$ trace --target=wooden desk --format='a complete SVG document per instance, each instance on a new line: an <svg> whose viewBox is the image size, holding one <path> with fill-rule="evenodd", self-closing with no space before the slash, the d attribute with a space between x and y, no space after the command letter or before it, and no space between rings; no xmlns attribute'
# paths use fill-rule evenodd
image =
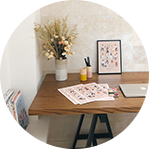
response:
<svg viewBox="0 0 149 149"><path fill-rule="evenodd" d="M120 113L124 113L139 112L140 108L141 108L144 101L144 98L125 98L120 90L119 91L119 98L115 98L115 100L113 101L98 101L82 105L75 105L72 103L57 90L57 89L82 83L84 84L93 82L100 83L105 83L109 85L109 87L118 88L119 90L119 84L140 83L148 83L149 76L149 72L123 72L122 74L106 75L99 75L95 73L93 74L93 78L89 79L85 82L81 82L80 79L80 75L77 73L72 74L68 74L68 80L63 82L58 82L55 80L55 76L54 74L50 74L46 75L44 80L36 96L29 109L29 115L54 115L75 114L95 114Z"/></svg>
<svg viewBox="0 0 149 149"><path fill-rule="evenodd" d="M104 138L108 138L112 139L114 137L113 136L110 125L107 115L107 113L122 113L139 112L140 108L141 108L144 101L144 98L125 98L120 90L119 91L119 98L115 98L115 100L113 101L97 101L90 103L82 105L75 105L71 102L58 91L59 88L75 85L82 83L84 84L94 82L101 84L99 83L105 83L109 85L109 87L116 88L120 89L119 88L119 84L140 83L148 83L149 76L149 72L124 72L126 73L111 75L103 75L93 74L93 75L92 79L89 79L85 82L80 82L80 76L78 73L74 74L69 74L68 76L68 80L63 82L57 82L55 79L55 75L47 74L36 96L29 109L29 115L52 115L75 114L81 114L80 120L78 126L74 140L71 149L75 149L76 145L78 139L87 139L86 147L91 147L91 143L93 143L93 147L97 145L97 139ZM91 124L89 132L89 134L80 134L80 132L83 121L85 114L93 114L93 118ZM95 134L95 129L98 116L99 118L101 123L105 123L107 127L108 133L101 133Z"/></svg>

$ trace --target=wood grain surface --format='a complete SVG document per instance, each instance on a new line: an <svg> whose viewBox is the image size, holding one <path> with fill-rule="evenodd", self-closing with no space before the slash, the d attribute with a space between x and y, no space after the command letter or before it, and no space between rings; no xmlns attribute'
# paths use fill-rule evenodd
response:
<svg viewBox="0 0 149 149"><path fill-rule="evenodd" d="M75 114L86 114L117 113L124 113L139 112L140 108L141 108L145 98L125 98L120 89L119 88L119 84L127 84L148 83L149 76L149 72L124 72L121 74L99 75L95 73L94 73L92 78L87 80L88 81L82 82L80 80L80 74L78 73L68 74L68 78L67 81L59 82L55 80L55 75L53 74L48 74L46 75L42 84L29 109L29 115L54 115ZM88 83L92 83L90 82L103 83L107 84L112 88L118 88L119 96L117 99L116 97L114 101L97 101L90 103L89 103L82 105L75 105L71 102L58 91L59 88L66 87L79 84L81 83L85 84Z"/></svg>

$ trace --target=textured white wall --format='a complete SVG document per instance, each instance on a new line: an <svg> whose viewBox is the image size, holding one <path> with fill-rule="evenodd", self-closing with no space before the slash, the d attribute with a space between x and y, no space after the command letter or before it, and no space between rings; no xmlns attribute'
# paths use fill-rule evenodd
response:
<svg viewBox="0 0 149 149"><path fill-rule="evenodd" d="M76 51L74 55L68 58L68 72L79 72L80 68L85 66L84 60L83 60L85 56L90 56L93 69L94 72L97 72L97 56L96 40L105 40L120 39L122 44L122 71L145 71L149 70L148 66L147 57L143 46L139 38L136 33L130 25L120 16L111 10L101 5L89 2L81 1L77 1L71 0L73 1L64 1L55 3L41 8L41 23L44 24L48 18L52 22L56 18L64 18L69 13L68 22L68 27L72 27L74 23L78 25L77 29L79 34L77 39L75 39L75 43L72 48L72 51ZM54 58L50 63L43 55L43 71L51 73L55 71L55 65Z"/></svg>

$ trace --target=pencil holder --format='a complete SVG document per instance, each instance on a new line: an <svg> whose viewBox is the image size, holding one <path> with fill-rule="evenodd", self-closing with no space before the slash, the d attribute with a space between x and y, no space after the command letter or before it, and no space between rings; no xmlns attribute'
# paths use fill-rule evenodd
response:
<svg viewBox="0 0 149 149"><path fill-rule="evenodd" d="M87 69L87 78L92 78L92 66L88 66Z"/></svg>
<svg viewBox="0 0 149 149"><path fill-rule="evenodd" d="M85 68L81 68L80 71L80 80L82 81L86 81L87 79L87 69Z"/></svg>

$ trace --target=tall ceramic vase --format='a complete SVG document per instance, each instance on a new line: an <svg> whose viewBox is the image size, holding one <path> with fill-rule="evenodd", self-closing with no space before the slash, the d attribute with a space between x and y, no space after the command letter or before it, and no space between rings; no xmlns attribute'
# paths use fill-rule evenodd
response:
<svg viewBox="0 0 149 149"><path fill-rule="evenodd" d="M60 60L56 59L55 60L55 79L58 81L63 81L67 80L67 59Z"/></svg>

